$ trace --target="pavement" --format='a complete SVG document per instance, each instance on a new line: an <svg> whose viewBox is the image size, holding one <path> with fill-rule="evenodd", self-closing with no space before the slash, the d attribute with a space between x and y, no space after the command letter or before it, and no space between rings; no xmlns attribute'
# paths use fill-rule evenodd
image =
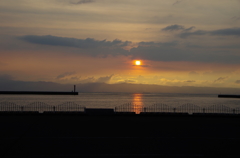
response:
<svg viewBox="0 0 240 158"><path fill-rule="evenodd" d="M21 157L54 158L91 157L168 157L240 157L239 149L240 145L240 117L216 116L190 116L192 115L183 116L127 115L80 115L76 114L0 114L0 158L7 158Z"/></svg>

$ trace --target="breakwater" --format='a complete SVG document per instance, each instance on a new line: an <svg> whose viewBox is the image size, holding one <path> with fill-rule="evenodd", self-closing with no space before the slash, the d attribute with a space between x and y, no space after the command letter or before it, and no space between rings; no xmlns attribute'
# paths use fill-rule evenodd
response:
<svg viewBox="0 0 240 158"><path fill-rule="evenodd" d="M23 95L78 95L78 92L59 92L43 91L0 91L0 94L6 94L10 95L11 94L16 95L16 94L20 95L18 94Z"/></svg>
<svg viewBox="0 0 240 158"><path fill-rule="evenodd" d="M240 98L240 95L218 95L219 98Z"/></svg>

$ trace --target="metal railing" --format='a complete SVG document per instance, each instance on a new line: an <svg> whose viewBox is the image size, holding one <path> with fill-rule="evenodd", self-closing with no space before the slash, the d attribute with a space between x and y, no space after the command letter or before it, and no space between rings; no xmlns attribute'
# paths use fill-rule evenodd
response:
<svg viewBox="0 0 240 158"><path fill-rule="evenodd" d="M231 108L223 105L214 105L206 107L202 107L192 104L189 103L174 107L170 106L166 105L168 104L157 103L159 104L154 104L150 106L146 107L139 107L138 105L130 104L132 103L128 103L126 104L125 104L115 107L115 112L124 112L149 113L182 113L195 114L193 113L207 114L211 113L216 114L240 114L240 107L235 108Z"/></svg>
<svg viewBox="0 0 240 158"><path fill-rule="evenodd" d="M66 102L56 106L49 105L43 102L35 102L28 104L24 106L22 105L18 105L14 103L10 102L0 102L0 111L3 112L40 112L38 113L49 112L83 112L85 111L85 107L77 104L73 102Z"/></svg>
<svg viewBox="0 0 240 158"><path fill-rule="evenodd" d="M138 114L143 113L174 113L203 114L240 114L240 107L235 108L231 108L227 106L223 105L214 105L206 107L202 107L192 104L189 103L185 104L175 107L169 106L170 105L160 103L151 105L152 106L144 107L143 105L139 105L132 103L128 103L115 107L115 112L130 112ZM43 102L35 102L25 105L26 106L16 104L11 102L0 102L0 112L37 112L41 113L46 112L85 112L85 107L80 105L73 102L65 102L61 104L54 106L47 104Z"/></svg>
<svg viewBox="0 0 240 158"><path fill-rule="evenodd" d="M115 107L115 112L134 112L138 114L141 112L142 112L143 107L140 106L136 104L132 103L128 103Z"/></svg>

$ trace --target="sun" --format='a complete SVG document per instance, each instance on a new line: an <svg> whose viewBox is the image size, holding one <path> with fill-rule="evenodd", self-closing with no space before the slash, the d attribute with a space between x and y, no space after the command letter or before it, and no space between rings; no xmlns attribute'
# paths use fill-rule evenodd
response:
<svg viewBox="0 0 240 158"><path fill-rule="evenodd" d="M137 60L136 62L135 60L135 65L141 65L141 61Z"/></svg>

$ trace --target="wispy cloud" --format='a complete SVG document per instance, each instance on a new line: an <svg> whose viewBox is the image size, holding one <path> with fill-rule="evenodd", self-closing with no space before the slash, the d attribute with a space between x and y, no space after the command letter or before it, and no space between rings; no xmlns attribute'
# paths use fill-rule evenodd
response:
<svg viewBox="0 0 240 158"><path fill-rule="evenodd" d="M194 71L192 71L188 73L190 74L188 75L193 76L198 76L200 74Z"/></svg>
<svg viewBox="0 0 240 158"><path fill-rule="evenodd" d="M79 5L80 4L91 3L96 1L94 0L70 0L70 3L73 4Z"/></svg>
<svg viewBox="0 0 240 158"><path fill-rule="evenodd" d="M56 77L56 79L62 79L69 76L76 74L75 72L66 72L62 74L61 74Z"/></svg>
<svg viewBox="0 0 240 158"><path fill-rule="evenodd" d="M232 28L222 29L211 31L209 31L209 34L214 35L229 36L240 36L240 27L238 28Z"/></svg>
<svg viewBox="0 0 240 158"><path fill-rule="evenodd" d="M221 82L219 83L226 81L224 80L228 79L228 76L224 77L220 77L214 81L214 83L218 83Z"/></svg>
<svg viewBox="0 0 240 158"><path fill-rule="evenodd" d="M81 80L79 80L79 83L109 83L113 77L114 75L113 73L112 75L99 77L98 78L94 77L95 76L85 78Z"/></svg>
<svg viewBox="0 0 240 158"><path fill-rule="evenodd" d="M240 20L240 16L235 16L230 19L234 20Z"/></svg>
<svg viewBox="0 0 240 158"><path fill-rule="evenodd" d="M186 38L190 36L199 35L205 35L209 32L201 30L196 30L198 31L190 32L183 32L178 35L178 36L182 38Z"/></svg>
<svg viewBox="0 0 240 158"><path fill-rule="evenodd" d="M199 36L204 35L219 36L240 36L240 28L229 28L225 29L213 30L211 31L199 30L192 32L183 32L179 34L179 37L184 38L186 38L190 36Z"/></svg>
<svg viewBox="0 0 240 158"><path fill-rule="evenodd" d="M240 80L236 80L235 82L236 84L240 84Z"/></svg>
<svg viewBox="0 0 240 158"><path fill-rule="evenodd" d="M188 80L183 82L192 83L197 81L192 80Z"/></svg>
<svg viewBox="0 0 240 158"><path fill-rule="evenodd" d="M186 38L190 36L199 36L203 35L220 36L240 36L240 27L230 28L214 30L209 31L207 30L200 30L192 31L195 27L196 26L192 26L188 28L182 25L175 24L173 25L169 25L162 29L162 31L167 31L171 32L178 31L177 34L178 36L182 38ZM179 32L180 30L180 34Z"/></svg>
<svg viewBox="0 0 240 158"><path fill-rule="evenodd" d="M112 78L114 75L112 74L113 75L103 77L99 77L96 81L98 83L109 83Z"/></svg>
<svg viewBox="0 0 240 158"><path fill-rule="evenodd" d="M161 30L163 31L171 31L180 30L184 29L184 26L175 24L176 25L171 25L166 27Z"/></svg>
<svg viewBox="0 0 240 158"><path fill-rule="evenodd" d="M172 4L173 6L178 4L182 2L182 0L178 0Z"/></svg>
<svg viewBox="0 0 240 158"><path fill-rule="evenodd" d="M175 25L170 25L162 29L162 31L179 31L177 30L186 31L190 31L195 28L194 26L187 28L186 29L183 25L173 24Z"/></svg>
<svg viewBox="0 0 240 158"><path fill-rule="evenodd" d="M40 44L44 45L63 46L83 48L90 48L105 47L109 47L114 46L123 47L128 45L132 42L127 41L123 41L116 39L112 41L102 40L103 41L96 40L93 38L80 39L64 37L60 37L48 35L42 36L31 35L27 35L27 36L18 37L21 39L30 43Z"/></svg>

